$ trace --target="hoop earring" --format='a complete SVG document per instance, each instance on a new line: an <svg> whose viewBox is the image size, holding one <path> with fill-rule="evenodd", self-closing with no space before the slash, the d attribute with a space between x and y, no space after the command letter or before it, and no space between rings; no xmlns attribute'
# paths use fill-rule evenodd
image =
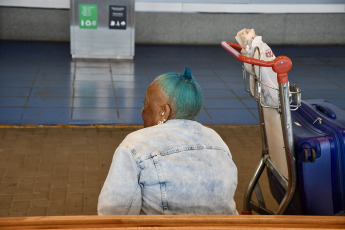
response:
<svg viewBox="0 0 345 230"><path fill-rule="evenodd" d="M166 119L163 119L163 121L158 121L158 125L164 124L166 121Z"/></svg>

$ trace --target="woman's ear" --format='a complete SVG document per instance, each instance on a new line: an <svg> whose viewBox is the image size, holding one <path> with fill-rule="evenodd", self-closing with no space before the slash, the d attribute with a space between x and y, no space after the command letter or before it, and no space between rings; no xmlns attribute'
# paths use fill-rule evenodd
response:
<svg viewBox="0 0 345 230"><path fill-rule="evenodd" d="M167 120L171 118L172 113L171 108L169 104L165 104L162 109L163 109L162 116L163 119Z"/></svg>

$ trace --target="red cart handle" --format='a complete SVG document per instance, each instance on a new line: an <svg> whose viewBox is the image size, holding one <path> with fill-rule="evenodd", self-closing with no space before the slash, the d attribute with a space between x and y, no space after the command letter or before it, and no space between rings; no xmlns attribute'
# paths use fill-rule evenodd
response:
<svg viewBox="0 0 345 230"><path fill-rule="evenodd" d="M239 61L244 62L250 64L267 67L272 67L273 71L277 73L277 78L279 84L287 83L288 81L288 76L287 72L292 69L292 62L288 57L284 56L280 56L275 59L272 61L266 61L260 60L253 58L248 57L240 54L236 49L239 50L243 48L240 45L224 41L221 44L222 47L229 52L239 60Z"/></svg>

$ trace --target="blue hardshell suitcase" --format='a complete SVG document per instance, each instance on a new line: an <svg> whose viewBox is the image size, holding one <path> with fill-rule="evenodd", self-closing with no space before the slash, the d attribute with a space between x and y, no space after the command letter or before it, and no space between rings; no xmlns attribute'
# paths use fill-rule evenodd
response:
<svg viewBox="0 0 345 230"><path fill-rule="evenodd" d="M291 112L295 145L295 149L297 169L297 176L298 184L296 194L286 214L313 215L344 215L345 205L345 111L338 108L325 100L319 99L314 100L303 100L301 107L297 110ZM280 201L282 198L283 191L273 177L269 174L269 179L271 191L276 200Z"/></svg>

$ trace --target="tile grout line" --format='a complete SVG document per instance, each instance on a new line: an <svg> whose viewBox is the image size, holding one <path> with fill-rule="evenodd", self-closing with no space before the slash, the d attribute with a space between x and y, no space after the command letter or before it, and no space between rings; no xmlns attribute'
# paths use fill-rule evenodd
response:
<svg viewBox="0 0 345 230"><path fill-rule="evenodd" d="M108 65L110 66L108 66L110 74L111 82L112 87L114 96L115 103L116 113L117 119L120 119L119 110L118 102L117 97L116 90L114 85L114 81L113 77L111 64L108 58Z"/></svg>
<svg viewBox="0 0 345 230"><path fill-rule="evenodd" d="M25 102L24 107L23 105L24 109L24 110L21 116L20 121L22 121L27 108L27 105L29 100L31 96L31 94L33 90L35 83L40 71L42 63L42 59L41 59L39 64L38 69L36 72L34 79L32 82L29 93Z"/></svg>
<svg viewBox="0 0 345 230"><path fill-rule="evenodd" d="M74 105L75 93L75 86L76 70L76 66L77 60L75 59L74 61L73 60L72 58L72 60L74 63L73 66L73 74L72 89L73 90L72 95L71 109L70 114L70 122L69 122L70 124L73 118Z"/></svg>
<svg viewBox="0 0 345 230"><path fill-rule="evenodd" d="M213 120L212 116L210 115L206 107L204 106L203 105L203 109L211 121L212 120Z"/></svg>

